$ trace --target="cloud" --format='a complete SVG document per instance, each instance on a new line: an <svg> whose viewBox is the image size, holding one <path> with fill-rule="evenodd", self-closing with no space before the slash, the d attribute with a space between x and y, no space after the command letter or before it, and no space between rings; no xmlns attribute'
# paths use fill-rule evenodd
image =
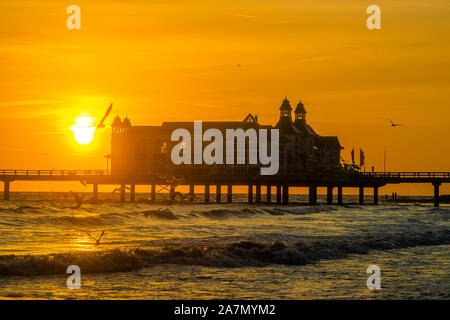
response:
<svg viewBox="0 0 450 320"><path fill-rule="evenodd" d="M63 103L66 101L60 100L18 100L16 101L0 101L0 107L22 106L37 105L57 104Z"/></svg>
<svg viewBox="0 0 450 320"><path fill-rule="evenodd" d="M211 104L207 104L195 103L179 101L181 102L178 102L187 105L203 108L210 109L225 109L229 108L229 107L217 105Z"/></svg>

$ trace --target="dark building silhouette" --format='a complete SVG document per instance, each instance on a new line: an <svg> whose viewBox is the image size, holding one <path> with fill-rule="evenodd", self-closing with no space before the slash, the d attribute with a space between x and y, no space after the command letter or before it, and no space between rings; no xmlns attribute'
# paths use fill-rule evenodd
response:
<svg viewBox="0 0 450 320"><path fill-rule="evenodd" d="M136 175L169 173L174 170L199 170L204 174L211 174L225 172L240 174L255 172L251 169L259 168L259 164L248 164L248 144L246 144L246 164L237 164L231 165L223 164L205 165L207 164L174 165L171 160L171 150L179 141L172 142L170 138L173 131L180 128L184 128L190 131L193 139L194 122L163 122L161 126L133 126L126 116L122 121L117 115L112 124L111 165L111 174L116 175ZM242 121L218 122L202 122L203 132L211 128L219 129L225 138L225 129L241 129L246 130L253 127L258 133L258 129L279 129L279 169L278 174L294 174L324 172L335 170L341 167L340 160L340 152L342 148L337 137L333 136L320 136L306 122L306 109L300 101L294 111L294 121L292 117L292 107L286 97L280 107L280 117L276 126L259 124L257 117L250 114ZM203 148L211 142L203 142ZM224 142L224 163L225 161L225 141Z"/></svg>

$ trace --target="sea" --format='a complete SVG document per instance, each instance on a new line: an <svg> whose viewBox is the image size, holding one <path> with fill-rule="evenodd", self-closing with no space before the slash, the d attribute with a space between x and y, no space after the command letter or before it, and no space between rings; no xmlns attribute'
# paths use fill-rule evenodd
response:
<svg viewBox="0 0 450 320"><path fill-rule="evenodd" d="M16 193L11 194L11 201L0 201L0 299L450 299L450 207L447 203L436 208L419 197L412 197L406 203L382 201L376 206L370 204L371 198L366 198L367 205L358 205L356 196L344 195L344 205L325 205L325 197L319 194L319 206L307 206L307 195L290 195L290 205L262 204L248 204L246 195L234 195L233 204L203 204L200 198L193 202L180 200L170 203L160 193L156 203L150 203L147 194L138 194L135 202L120 203L117 194L100 193L98 202L89 200L89 194L79 194L80 201L71 193ZM80 273L78 289L71 287L73 270L68 266L78 266ZM373 268L377 269L378 288L368 285L368 279L374 275Z"/></svg>

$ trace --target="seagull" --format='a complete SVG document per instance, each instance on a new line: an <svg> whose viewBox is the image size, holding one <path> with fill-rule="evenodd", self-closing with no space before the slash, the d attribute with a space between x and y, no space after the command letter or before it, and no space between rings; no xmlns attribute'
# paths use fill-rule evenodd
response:
<svg viewBox="0 0 450 320"><path fill-rule="evenodd" d="M98 124L97 123L96 129L104 128L105 127L104 122L111 111L112 107L113 104L111 103L103 117Z"/></svg>
<svg viewBox="0 0 450 320"><path fill-rule="evenodd" d="M88 231L87 235L92 239L95 241L95 245L99 245L100 243L100 241L103 236L105 232L105 230L103 230L102 233L98 239L95 239Z"/></svg>
<svg viewBox="0 0 450 320"><path fill-rule="evenodd" d="M392 127L398 126L402 126L402 124L395 123L390 120L389 120L391 124Z"/></svg>

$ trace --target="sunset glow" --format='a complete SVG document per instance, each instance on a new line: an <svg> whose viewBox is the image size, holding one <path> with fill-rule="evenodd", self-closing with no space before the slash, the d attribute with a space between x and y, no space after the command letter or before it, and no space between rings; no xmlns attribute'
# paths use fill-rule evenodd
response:
<svg viewBox="0 0 450 320"><path fill-rule="evenodd" d="M113 115L128 116L134 125L159 125L164 121L240 121L250 112L257 114L261 123L272 124L277 122L280 99L286 96L297 103L301 98L308 111L308 121L322 135L337 135L343 146L342 157L348 161L352 148L363 148L366 153L367 169L383 170L385 153L387 171L447 171L450 157L448 133L449 102L449 20L442 12L447 2L438 0L425 3L417 1L378 1L383 10L381 30L367 30L366 23L368 2L360 0L314 2L308 1L196 1L146 2L134 0L129 2L79 1L82 19L81 30L67 30L67 5L52 1L43 6L39 2L21 1L5 1L0 4L1 19L0 78L0 133L5 137L16 131L13 139L1 139L0 148L9 152L1 161L2 168L48 167L63 168L106 168L104 156L108 154L112 116L105 119L106 130L96 130L94 140L86 146L93 138L94 128L77 128L74 132L79 143L73 144L73 133L69 131L79 106L86 106L94 119L100 119L109 104L114 103ZM430 193L429 185L386 186L385 193L396 191L411 194ZM392 129L387 118L405 125ZM25 143L29 146L26 153L19 146ZM445 184L442 193L450 192Z"/></svg>

